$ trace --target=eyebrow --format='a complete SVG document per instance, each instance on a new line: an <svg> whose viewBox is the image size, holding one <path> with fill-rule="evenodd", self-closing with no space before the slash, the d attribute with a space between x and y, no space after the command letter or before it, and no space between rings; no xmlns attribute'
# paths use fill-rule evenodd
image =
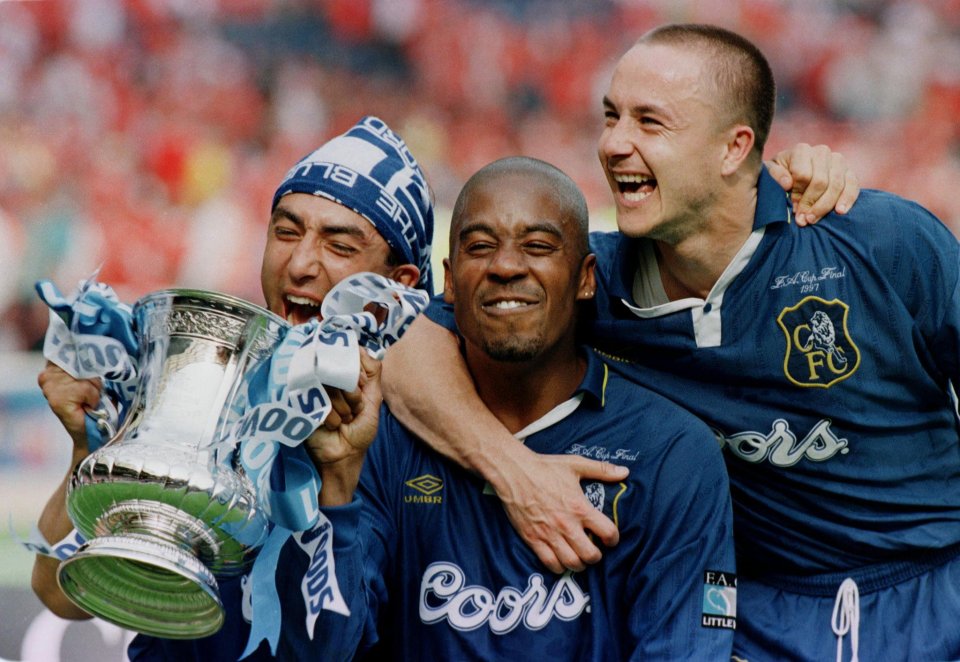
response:
<svg viewBox="0 0 960 662"><path fill-rule="evenodd" d="M560 229L554 224L546 222L537 222L532 224L524 226L521 230L521 234L527 235L539 232L547 233L556 237L562 239L563 235ZM458 234L460 241L473 232L481 232L493 235L495 233L490 225L482 222L473 222L465 225L461 228Z"/></svg>
<svg viewBox="0 0 960 662"><path fill-rule="evenodd" d="M275 224L281 220L287 220L300 227L304 227L305 224L302 218L298 215L287 209L278 206L271 214L270 223Z"/></svg>
<svg viewBox="0 0 960 662"><path fill-rule="evenodd" d="M339 225L327 223L321 223L319 230L323 235L332 235L341 234L355 237L359 239L367 239L367 234L360 228L355 226L345 225ZM287 220L302 229L306 227L306 224L302 217L288 209L281 207L277 207L271 216L271 224L274 224L280 220Z"/></svg>
<svg viewBox="0 0 960 662"><path fill-rule="evenodd" d="M561 239L563 238L563 234L558 226L554 224L546 222L538 222L524 228L524 234L531 234L537 232L541 232L549 234Z"/></svg>
<svg viewBox="0 0 960 662"><path fill-rule="evenodd" d="M661 107L651 104L639 104L628 108L627 110L630 115L637 116L649 113L665 115L668 113ZM617 110L616 106L607 96L603 96L603 105L605 109L613 110Z"/></svg>
<svg viewBox="0 0 960 662"><path fill-rule="evenodd" d="M457 237L462 240L471 233L476 232L483 232L489 234L493 234L493 231L490 225L478 222L472 222L466 224L460 228Z"/></svg>

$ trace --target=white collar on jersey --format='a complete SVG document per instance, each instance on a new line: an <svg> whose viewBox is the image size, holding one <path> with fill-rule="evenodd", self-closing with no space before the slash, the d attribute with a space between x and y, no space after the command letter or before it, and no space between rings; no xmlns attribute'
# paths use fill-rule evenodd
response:
<svg viewBox="0 0 960 662"><path fill-rule="evenodd" d="M580 405L584 397L584 392L580 391L572 397L558 405L538 419L532 422L519 431L513 434L517 439L522 442L529 436L559 422L574 412ZM489 482L485 482L483 493L487 495L496 495L495 491L492 487Z"/></svg>
<svg viewBox="0 0 960 662"><path fill-rule="evenodd" d="M517 439L523 441L527 437L548 427L562 420L571 414L578 408L584 397L584 392L580 391L567 400L559 404L551 410L538 419L532 422L519 431L513 434Z"/></svg>
<svg viewBox="0 0 960 662"><path fill-rule="evenodd" d="M669 302L662 283L653 242L646 240L640 242L638 265L634 278L632 295L636 303L624 299L623 303L639 318L650 318L690 309L698 348L720 346L722 341L721 312L723 297L730 283L741 273L755 253L765 233L765 226L754 230L726 268L705 299L691 297Z"/></svg>

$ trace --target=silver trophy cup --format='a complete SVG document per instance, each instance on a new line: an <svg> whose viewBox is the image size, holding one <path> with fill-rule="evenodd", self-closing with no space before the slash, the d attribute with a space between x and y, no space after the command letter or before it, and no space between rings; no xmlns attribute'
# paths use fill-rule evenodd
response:
<svg viewBox="0 0 960 662"><path fill-rule="evenodd" d="M217 449L239 415L248 378L274 352L289 324L268 311L234 297L198 290L165 290L148 295L135 304L134 315L139 345L140 381L124 423L108 443L79 463L67 491L67 514L88 542L58 568L58 580L64 593L85 611L128 629L165 638L195 638L210 635L223 626L224 612L215 576L236 576L248 569L269 531L266 516L257 503L253 485L228 454Z"/></svg>

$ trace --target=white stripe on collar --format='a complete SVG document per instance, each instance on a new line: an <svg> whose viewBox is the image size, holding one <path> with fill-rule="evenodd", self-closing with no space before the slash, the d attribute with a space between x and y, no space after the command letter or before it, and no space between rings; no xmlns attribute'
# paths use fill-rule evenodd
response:
<svg viewBox="0 0 960 662"><path fill-rule="evenodd" d="M570 398L558 405L538 419L532 422L522 429L514 434L517 439L523 441L529 436L559 422L574 412L580 405L584 397L584 392L580 391Z"/></svg>
<svg viewBox="0 0 960 662"><path fill-rule="evenodd" d="M636 304L624 299L623 303L639 318L658 317L690 308L697 346L702 348L720 346L722 341L721 308L724 294L731 282L741 273L755 253L765 233L765 226L754 230L726 268L705 299L693 297L669 301L664 290L652 241L640 241L640 256L632 290Z"/></svg>
<svg viewBox="0 0 960 662"><path fill-rule="evenodd" d="M522 429L514 434L517 439L523 443L527 437L546 428L559 422L574 412L582 402L584 398L584 392L580 391L570 398L558 405L538 419L532 422ZM483 490L483 494L496 496L496 493L489 482L485 482Z"/></svg>

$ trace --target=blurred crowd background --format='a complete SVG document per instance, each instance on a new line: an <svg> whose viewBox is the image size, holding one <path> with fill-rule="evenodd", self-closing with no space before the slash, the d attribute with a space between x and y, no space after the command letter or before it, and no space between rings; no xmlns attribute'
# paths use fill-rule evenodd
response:
<svg viewBox="0 0 960 662"><path fill-rule="evenodd" d="M643 32L663 22L711 22L735 29L756 42L770 58L779 86L778 107L767 156L797 142L825 143L844 154L864 186L888 189L924 204L960 235L960 207L950 199L960 191L960 0L0 0L0 518L15 532L0 530L0 658L31 660L122 660L125 633L100 621L71 625L44 611L28 587L33 556L15 541L28 533L48 495L63 476L70 441L36 387L41 345L48 314L32 289L38 279L51 278L65 294L96 271L128 303L157 288L190 287L218 290L260 303L259 266L272 193L291 164L368 113L378 115L403 135L426 171L439 203L434 267L445 252L449 210L461 185L477 168L503 155L524 154L548 160L571 174L587 195L594 228L615 228L608 191L596 159L596 142L603 124L601 101L614 60Z"/></svg>
<svg viewBox="0 0 960 662"><path fill-rule="evenodd" d="M48 319L32 288L38 278L51 278L66 292L95 271L128 302L152 290L174 286L212 288L260 303L259 263L272 191L295 161L366 114L378 114L403 135L427 172L439 202L438 254L445 252L445 216L464 180L481 165L508 154L526 154L554 162L577 180L588 197L596 227L612 227L608 192L596 160L596 141L602 126L601 98L614 60L644 31L666 21L712 22L733 28L755 41L770 58L779 86L778 110L767 155L797 142L826 143L847 157L864 186L887 189L921 202L960 234L960 210L950 197L960 190L960 0L0 0L0 351L37 348Z"/></svg>

